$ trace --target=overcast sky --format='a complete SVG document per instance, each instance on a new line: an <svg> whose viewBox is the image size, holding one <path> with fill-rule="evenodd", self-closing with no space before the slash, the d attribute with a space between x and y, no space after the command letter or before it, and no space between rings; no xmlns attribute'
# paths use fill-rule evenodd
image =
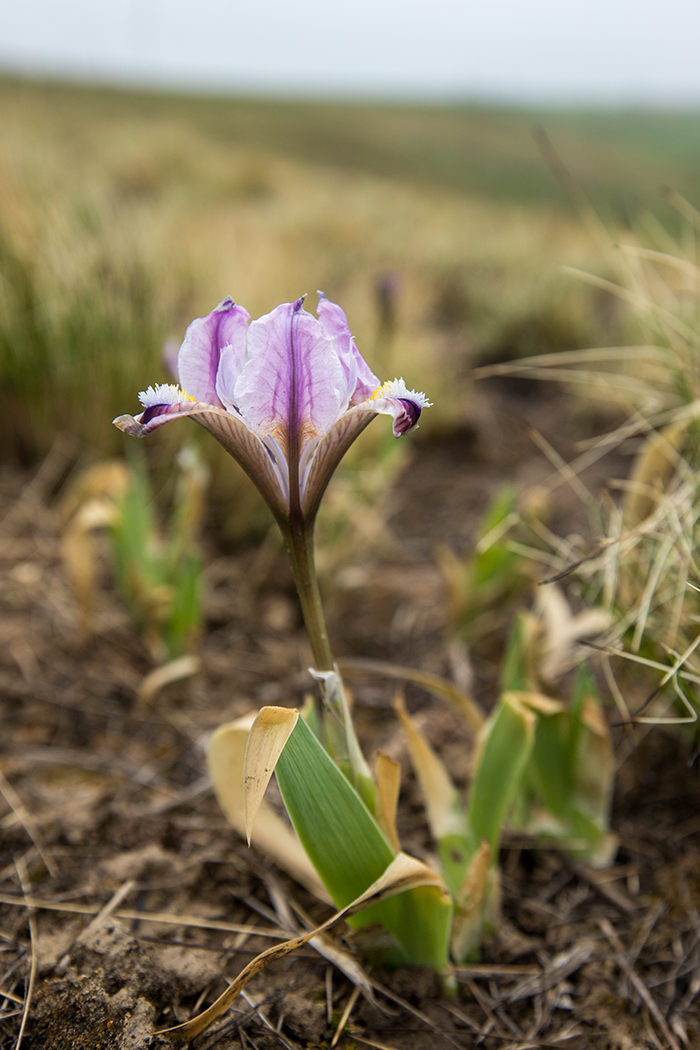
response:
<svg viewBox="0 0 700 1050"><path fill-rule="evenodd" d="M700 105L700 0L345 0L0 0L0 69L121 82L293 94L466 99L521 102L573 102Z"/></svg>

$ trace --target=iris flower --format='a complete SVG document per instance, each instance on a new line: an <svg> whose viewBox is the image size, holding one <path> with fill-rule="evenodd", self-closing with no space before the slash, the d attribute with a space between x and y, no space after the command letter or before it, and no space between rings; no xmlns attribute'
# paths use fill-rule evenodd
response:
<svg viewBox="0 0 700 1050"><path fill-rule="evenodd" d="M187 329L177 360L179 384L157 384L138 394L144 410L136 416L123 415L114 420L116 426L128 434L144 436L172 419L190 416L212 433L238 462L256 484L286 534L291 521L312 523L330 477L350 445L378 412L393 416L393 434L398 437L417 426L422 409L430 404L423 394L408 389L401 378L381 384L359 353L342 309L319 292L318 318L303 309L303 299L281 305L252 323L246 310L227 296L208 316L194 320Z"/></svg>

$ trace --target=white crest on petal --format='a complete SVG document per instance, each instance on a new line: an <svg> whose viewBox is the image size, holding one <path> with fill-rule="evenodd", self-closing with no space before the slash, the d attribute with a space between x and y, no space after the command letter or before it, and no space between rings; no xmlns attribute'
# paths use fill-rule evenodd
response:
<svg viewBox="0 0 700 1050"><path fill-rule="evenodd" d="M415 402L421 409L427 407L432 407L432 403L429 401L424 393L408 389L403 378L396 378L393 380L387 381L375 390L367 400L369 401L382 398L395 398Z"/></svg>
<svg viewBox="0 0 700 1050"><path fill-rule="evenodd" d="M176 384L157 384L154 386L150 386L144 391L139 392L138 397L140 402L145 409L156 405L168 405L186 402L195 400Z"/></svg>

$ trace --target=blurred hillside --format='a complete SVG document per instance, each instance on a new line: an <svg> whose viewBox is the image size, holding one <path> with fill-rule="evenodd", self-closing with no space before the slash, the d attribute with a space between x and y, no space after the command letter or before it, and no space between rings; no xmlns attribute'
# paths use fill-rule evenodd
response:
<svg viewBox="0 0 700 1050"><path fill-rule="evenodd" d="M622 227L661 229L672 214L658 187L670 185L693 200L700 198L700 170L695 162L700 130L700 114L539 112L191 97L4 79L0 90L0 461L31 463L47 452L57 435L67 435L87 458L121 449L122 438L111 425L112 416L137 409L136 391L168 377L161 355L166 339L181 340L185 325L230 293L256 316L308 290L311 310L316 287L342 303L364 354L382 377L404 374L409 385L427 388L436 405L426 426L458 425L469 417L471 366L476 362L619 341L626 337L614 299L559 272L562 263L605 274L607 263L562 185L539 152L531 129L540 124L615 238Z"/></svg>
<svg viewBox="0 0 700 1050"><path fill-rule="evenodd" d="M529 109L501 109L459 105L447 106L265 100L139 92L0 78L0 99L3 109L14 109L41 130L42 121L65 134L90 134L96 127L131 121L141 128L173 121L194 129L215 146L260 148L312 163L454 189L508 202L548 203L562 195L533 143L532 130L541 125L551 135L584 192L597 208L618 210L623 202L628 211L658 205L658 189L669 185L685 196L696 199L700 191L700 113L688 111Z"/></svg>

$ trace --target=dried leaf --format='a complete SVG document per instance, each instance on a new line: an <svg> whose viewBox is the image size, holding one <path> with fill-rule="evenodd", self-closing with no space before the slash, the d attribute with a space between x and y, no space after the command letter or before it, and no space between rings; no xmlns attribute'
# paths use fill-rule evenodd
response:
<svg viewBox="0 0 700 1050"><path fill-rule="evenodd" d="M669 484L679 464L679 448L686 434L691 420L686 418L671 423L659 432L651 431L634 462L629 480L629 487L622 504L623 518L626 526L633 528L637 526L656 510L659 504L659 498Z"/></svg>
<svg viewBox="0 0 700 1050"><path fill-rule="evenodd" d="M112 524L117 513L116 505L111 499L92 499L78 507L64 529L61 541L61 553L71 587L78 606L79 632L82 639L90 636L93 626L97 584L98 565L97 554L92 534L97 530Z"/></svg>
<svg viewBox="0 0 700 1050"><path fill-rule="evenodd" d="M566 706L561 702L538 691L522 690L509 690L502 695L509 696L518 702L527 706L538 714L548 716L556 714L560 714L566 711Z"/></svg>
<svg viewBox="0 0 700 1050"><path fill-rule="evenodd" d="M252 713L235 721L219 727L210 739L207 751L207 762L218 802L230 823L241 836L245 834L243 775L245 755L250 729L258 713ZM300 843L288 825L263 798L256 817L256 846L271 857L280 867L322 900L329 900L328 893Z"/></svg>
<svg viewBox="0 0 700 1050"><path fill-rule="evenodd" d="M250 730L244 761L244 780L245 829L248 843L250 845L253 824L268 784L274 771L279 757L296 724L300 713L295 709L267 706L261 709Z"/></svg>
<svg viewBox="0 0 700 1050"><path fill-rule="evenodd" d="M450 834L463 834L465 829L461 813L460 796L444 765L406 710L402 695L398 692L394 701L394 708L403 726L412 762L424 796L428 821L433 836L438 841Z"/></svg>
<svg viewBox="0 0 700 1050"><path fill-rule="evenodd" d="M362 894L319 926L309 932L267 949L250 962L220 997L203 1013L183 1024L165 1030L159 1034L173 1034L182 1039L191 1040L201 1033L217 1018L226 1011L250 980L272 961L286 956L333 926L339 921L397 894L423 886L431 886L443 890L444 884L440 876L421 862L401 852L374 883Z"/></svg>
<svg viewBox="0 0 700 1050"><path fill-rule="evenodd" d="M451 952L453 960L460 962L470 957L480 945L483 932L483 906L489 886L492 855L488 842L484 841L472 858L462 885L455 897L455 910L451 938ZM497 879L497 873L493 871L493 877Z"/></svg>
<svg viewBox="0 0 700 1050"><path fill-rule="evenodd" d="M551 681L579 662L575 644L582 639L596 636L608 628L611 621L610 613L600 608L586 609L574 616L571 611L567 601L560 589L553 584L537 589L537 612L543 623L543 633L539 663L537 670L545 681Z"/></svg>
<svg viewBox="0 0 700 1050"><path fill-rule="evenodd" d="M187 655L171 661L157 668L145 676L138 689L137 700L137 705L148 705L162 688L171 683L191 676L197 673L201 666L201 659L193 655Z"/></svg>
<svg viewBox="0 0 700 1050"><path fill-rule="evenodd" d="M376 808L376 820L393 849L398 853L401 849L396 827L396 814L400 789L401 769L399 764L385 754L379 753L376 760L376 779L377 785Z"/></svg>

